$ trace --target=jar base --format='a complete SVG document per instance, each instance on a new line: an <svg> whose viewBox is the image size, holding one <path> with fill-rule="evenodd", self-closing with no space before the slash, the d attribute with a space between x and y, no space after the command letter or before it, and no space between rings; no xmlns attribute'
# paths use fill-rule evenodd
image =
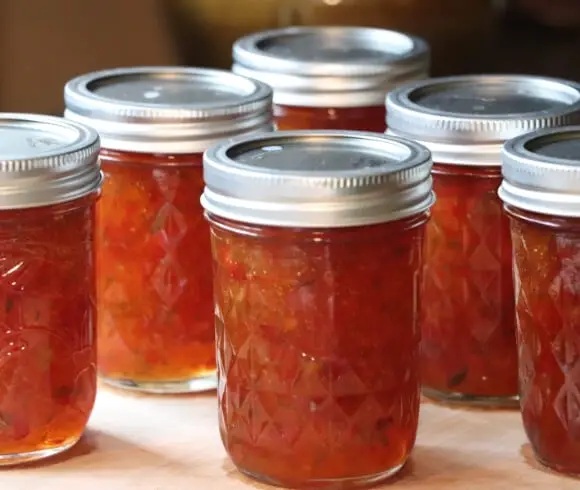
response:
<svg viewBox="0 0 580 490"><path fill-rule="evenodd" d="M474 407L492 409L519 409L520 405L518 395L510 396L497 396L499 397L470 395L453 392L444 392L430 388L422 387L422 394L426 397L434 401L444 404L456 406Z"/></svg>
<svg viewBox="0 0 580 490"><path fill-rule="evenodd" d="M61 446L55 447L23 453L5 454L0 454L0 467L7 467L30 463L54 457L71 449L80 439L80 436L72 440Z"/></svg>
<svg viewBox="0 0 580 490"><path fill-rule="evenodd" d="M550 463L538 456L538 454L534 452L534 455L539 464L544 467L548 470L555 473L577 479L580 479L580 467L575 470L570 470L565 467L566 466Z"/></svg>
<svg viewBox="0 0 580 490"><path fill-rule="evenodd" d="M303 488L314 489L343 490L350 489L367 488L378 484L393 477L404 467L405 463L384 472L360 477L339 479L318 479L305 481L299 484L295 482L281 481L238 468L239 471L250 478L270 485L278 487L298 489Z"/></svg>
<svg viewBox="0 0 580 490"><path fill-rule="evenodd" d="M201 393L215 390L217 387L217 374L212 374L198 377L186 380L172 381L136 381L128 379L118 379L106 377L99 375L99 380L106 384L115 388L130 391L154 394L186 394Z"/></svg>

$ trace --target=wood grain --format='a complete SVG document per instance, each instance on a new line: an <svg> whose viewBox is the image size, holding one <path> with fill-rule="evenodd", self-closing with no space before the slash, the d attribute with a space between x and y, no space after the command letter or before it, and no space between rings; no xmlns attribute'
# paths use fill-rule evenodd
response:
<svg viewBox="0 0 580 490"><path fill-rule="evenodd" d="M191 490L234 490L271 488L254 483L240 475L229 461L222 447L217 430L216 401L213 395L193 397L160 397L127 395L101 389L86 436L67 455L29 467L1 470L0 475L0 488L14 490ZM397 478L382 488L446 490L577 490L580 486L579 481L552 474L534 462L517 412L492 412L451 409L424 402L422 409L419 438L412 460Z"/></svg>

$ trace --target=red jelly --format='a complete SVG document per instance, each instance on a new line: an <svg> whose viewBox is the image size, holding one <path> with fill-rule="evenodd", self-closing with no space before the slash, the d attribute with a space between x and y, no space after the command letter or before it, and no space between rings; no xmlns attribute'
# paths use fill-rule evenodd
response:
<svg viewBox="0 0 580 490"><path fill-rule="evenodd" d="M328 129L372 131L385 132L385 112L384 101L386 93L398 84L428 77L430 57L429 49L425 42L418 38L393 31L372 28L352 27L293 27L259 33L242 38L235 43L233 50L234 63L233 71L269 84L274 90L275 114L278 130Z"/></svg>
<svg viewBox="0 0 580 490"><path fill-rule="evenodd" d="M333 129L367 131L380 133L385 131L385 109L384 105L374 107L348 108L304 107L275 105L274 112L277 123L277 129L282 130L307 129Z"/></svg>
<svg viewBox="0 0 580 490"><path fill-rule="evenodd" d="M97 160L99 141L96 132L60 118L33 115L3 114L0 118L0 261L0 466L24 463L55 455L73 446L81 437L93 408L96 394L95 295L95 261L94 252L95 206L102 178Z"/></svg>
<svg viewBox="0 0 580 490"><path fill-rule="evenodd" d="M424 227L432 201L429 152L424 148L398 139L344 132L283 132L220 147L205 154L206 187L202 200L210 220L215 273L217 344L219 379L220 432L229 455L242 472L271 483L295 488L330 487L348 488L381 481L398 471L408 458L416 437L419 406L419 333L417 327Z"/></svg>
<svg viewBox="0 0 580 490"><path fill-rule="evenodd" d="M204 285L212 273L211 260L200 260L211 256L209 240L201 239L210 233L198 200L204 188L200 155L154 155L102 150L101 157L103 170L107 176L99 209L99 230L96 243L99 253L98 282L99 304L101 312L99 337L102 341L98 367L102 375L117 382L159 384L163 386L169 381L194 380L200 385L202 380L213 376L215 361L212 288Z"/></svg>
<svg viewBox="0 0 580 490"><path fill-rule="evenodd" d="M515 351L511 246L508 220L497 194L501 179L500 167L470 167L451 165L434 165L434 189L438 199L432 213L432 223L428 228L425 252L427 264L423 287L422 329L423 333L423 368L422 381L428 395L433 389L439 393L460 392L486 398L511 398L517 391L517 360Z"/></svg>
<svg viewBox="0 0 580 490"><path fill-rule="evenodd" d="M490 406L517 406L518 390L518 367L515 331L510 229L509 222L497 193L501 180L500 152L502 141L535 127L558 126L574 120L580 107L580 89L571 82L533 77L503 76L469 76L428 80L395 90L387 98L388 123L390 132L420 141L432 151L434 162L434 189L438 199L432 211L432 219L427 228L421 321L422 339L422 385L426 395L441 401Z"/></svg>
<svg viewBox="0 0 580 490"><path fill-rule="evenodd" d="M93 73L75 79L66 86L67 116L91 124L101 133L103 144L101 159L106 179L100 204L96 245L98 257L99 374L106 383L126 388L159 393L193 392L215 388L215 349L213 312L212 267L208 227L199 200L203 189L202 152L218 140L240 134L272 130L271 91L265 85L230 73L210 70L171 68L132 68Z"/></svg>
<svg viewBox="0 0 580 490"><path fill-rule="evenodd" d="M580 475L580 184L580 127L536 133L509 142L504 153L504 179L500 192L510 216L513 240L516 295L517 334L519 349L521 404L524 426L535 453L541 462L555 470L570 474Z"/></svg>

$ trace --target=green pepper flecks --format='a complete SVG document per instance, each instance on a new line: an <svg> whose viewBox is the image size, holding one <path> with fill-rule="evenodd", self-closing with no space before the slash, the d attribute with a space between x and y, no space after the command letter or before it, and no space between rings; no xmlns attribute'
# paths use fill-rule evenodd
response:
<svg viewBox="0 0 580 490"><path fill-rule="evenodd" d="M381 418L376 421L375 426L377 438L382 445L387 446L389 443L389 438L387 432L391 427L393 425L394 421L393 417L386 418Z"/></svg>
<svg viewBox="0 0 580 490"><path fill-rule="evenodd" d="M6 313L10 313L13 310L14 306L14 301L12 298L8 297L5 302L5 311Z"/></svg>
<svg viewBox="0 0 580 490"><path fill-rule="evenodd" d="M468 371L467 369L463 369L455 374L450 378L448 382L448 386L449 388L453 388L463 383L467 377Z"/></svg>
<svg viewBox="0 0 580 490"><path fill-rule="evenodd" d="M156 216L153 221L150 228L151 234L155 234L161 231L162 230L166 220L166 214L163 209L156 215Z"/></svg>

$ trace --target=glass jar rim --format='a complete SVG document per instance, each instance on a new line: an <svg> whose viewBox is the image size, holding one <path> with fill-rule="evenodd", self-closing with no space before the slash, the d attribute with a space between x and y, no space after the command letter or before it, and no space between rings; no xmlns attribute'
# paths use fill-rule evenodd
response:
<svg viewBox="0 0 580 490"><path fill-rule="evenodd" d="M94 128L100 133L103 147L115 150L149 153L187 153L202 152L222 140L236 135L273 130L272 91L266 84L222 70L185 67L144 67L103 70L82 75L67 82L64 90L65 106L65 117Z"/></svg>
<svg viewBox="0 0 580 490"><path fill-rule="evenodd" d="M293 227L342 227L372 224L390 221L420 213L430 208L434 201L431 172L432 163L429 151L417 143L380 134L349 131L286 131L230 140L209 150L204 156L204 177L206 185L201 201L206 211L222 217L256 224Z"/></svg>
<svg viewBox="0 0 580 490"><path fill-rule="evenodd" d="M569 217L580 217L580 158L576 157L580 148L580 126L568 126L570 127L548 129L521 136L506 143L502 155L502 171L504 179L499 190L499 196L507 204L527 211L554 216ZM566 148L566 144L572 144L572 149Z"/></svg>
<svg viewBox="0 0 580 490"><path fill-rule="evenodd" d="M428 44L421 38L400 32L384 29L365 27L319 26L300 26L264 31L240 38L233 46L233 72L265 82L274 89L274 102L281 105L309 107L367 107L384 105L385 93L401 83L427 78L430 65L430 50Z"/></svg>
<svg viewBox="0 0 580 490"><path fill-rule="evenodd" d="M57 204L75 200L100 190L103 179L98 158L100 143L99 135L92 128L58 117L33 114L11 113L0 113L0 131L4 140L0 155L0 209L22 209Z"/></svg>

